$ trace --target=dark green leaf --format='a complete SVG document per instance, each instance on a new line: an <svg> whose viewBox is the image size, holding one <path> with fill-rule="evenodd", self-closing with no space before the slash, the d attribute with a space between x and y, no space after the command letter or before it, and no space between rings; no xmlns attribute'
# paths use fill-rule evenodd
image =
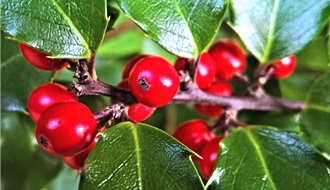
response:
<svg viewBox="0 0 330 190"><path fill-rule="evenodd" d="M208 183L208 189L300 189L327 189L330 185L330 178L329 174L330 166L330 162L325 159L321 156L312 148L307 144L297 138L297 134L286 132L270 127L262 127L258 127L240 128L227 137L221 144L221 146L215 169Z"/></svg>
<svg viewBox="0 0 330 190"><path fill-rule="evenodd" d="M288 1L280 0L253 0L249 1L231 0L231 4L233 19L233 27L239 35L249 50L262 62L279 59L295 53L304 48L320 31L325 24L330 14L330 0L324 0L313 1L307 0L292 0Z"/></svg>
<svg viewBox="0 0 330 190"><path fill-rule="evenodd" d="M108 21L106 17L106 0L58 0L54 1L48 0L3 0L1 3L1 26L3 30L14 38L51 55L54 57L69 58L83 58L90 57L96 50L102 41Z"/></svg>
<svg viewBox="0 0 330 190"><path fill-rule="evenodd" d="M127 15L129 17L140 26L145 33L170 52L183 57L197 57L212 41L217 33L219 27L227 7L228 3L226 0L200 0L196 1L186 0L181 1L165 0L154 1L136 0L117 0L119 5Z"/></svg>
<svg viewBox="0 0 330 190"><path fill-rule="evenodd" d="M29 131L34 131L35 125L33 121L27 116L23 114L15 112L1 112L1 169L2 173L1 178L1 187L8 190L14 189L12 190L24 189L29 190L40 189L51 179L56 176L62 165L62 160L51 156L44 152L36 143L34 135Z"/></svg>
<svg viewBox="0 0 330 190"><path fill-rule="evenodd" d="M327 73L318 78L312 86L308 94L306 102L306 107L302 113L301 119L300 124L301 122L301 128L305 135L307 140L318 150L323 153L323 155L330 159L330 139L329 137L330 133L330 129L329 125L330 121L330 82L329 84L330 78L330 72Z"/></svg>
<svg viewBox="0 0 330 190"><path fill-rule="evenodd" d="M1 33L1 47L3 47L1 53L1 90L1 110L12 111L19 111L23 112L26 107L28 98L33 89L38 86L44 83L50 82L54 74L53 72L47 72L34 68L31 64L27 63L21 54L18 43L12 40L4 39L4 35L5 34Z"/></svg>
<svg viewBox="0 0 330 190"><path fill-rule="evenodd" d="M190 157L193 153L191 152L180 143L164 132L151 126L144 124L135 124L127 122L121 123L101 133L101 137L93 151L91 152L86 161L87 167L81 180L80 187L82 189L160 189L171 189L175 190L184 189L204 189L202 182Z"/></svg>

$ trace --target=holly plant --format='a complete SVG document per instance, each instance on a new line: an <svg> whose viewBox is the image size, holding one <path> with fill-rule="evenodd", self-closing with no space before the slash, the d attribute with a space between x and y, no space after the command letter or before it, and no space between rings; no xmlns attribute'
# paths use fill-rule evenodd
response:
<svg viewBox="0 0 330 190"><path fill-rule="evenodd" d="M1 189L52 189L101 189L192 190L209 189L330 189L330 183L330 54L330 0L325 0L157 0L2 0L1 11Z"/></svg>

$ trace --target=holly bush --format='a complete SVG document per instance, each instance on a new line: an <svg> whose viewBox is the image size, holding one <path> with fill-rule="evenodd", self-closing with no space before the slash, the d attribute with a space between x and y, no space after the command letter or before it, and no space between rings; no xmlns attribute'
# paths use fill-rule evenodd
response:
<svg viewBox="0 0 330 190"><path fill-rule="evenodd" d="M194 1L146 0L2 0L1 6L1 188L6 189L209 189L328 189L330 185L330 75L329 71L330 57L329 23L330 0L292 0L288 1L272 0L198 0ZM41 110L38 100L29 99L31 93L46 83L62 84L65 93L74 93L80 103L68 103L52 99L54 105L48 105ZM74 148L75 153L57 149L57 145L62 147L82 139ZM66 121L64 126L57 122L62 131L54 133L54 116ZM62 97L57 91L48 89L42 92L52 97ZM56 63L58 67L46 66L46 71L36 65L45 66L46 62ZM207 76L212 84L203 84L205 68L208 72ZM77 151L85 154L76 161ZM116 85L124 79L126 74L126 84ZM130 68L124 68L127 62L132 62ZM34 107L39 110L36 117L33 111ZM130 59L137 55L144 55L140 58ZM72 105L83 106L77 110ZM84 133L86 125L90 133ZM210 62L217 65L209 67ZM181 63L175 63L178 57Z"/></svg>

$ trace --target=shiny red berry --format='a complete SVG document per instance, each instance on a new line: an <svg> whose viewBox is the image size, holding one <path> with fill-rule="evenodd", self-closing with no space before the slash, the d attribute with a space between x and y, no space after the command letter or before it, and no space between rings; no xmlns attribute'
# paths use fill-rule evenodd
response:
<svg viewBox="0 0 330 190"><path fill-rule="evenodd" d="M129 84L131 88L132 92L139 102L146 105L150 107L160 107L165 105L171 101L177 92L179 88L180 81L179 76L175 69L169 62L164 59L160 57L153 56L149 56L144 58L137 63L132 69L130 73L129 80Z"/></svg>
<svg viewBox="0 0 330 190"><path fill-rule="evenodd" d="M70 167L70 168L78 170L84 166L84 163L87 157L92 150L95 146L100 136L96 136L90 145L84 150L80 153L76 155L73 156L63 157L64 162Z"/></svg>
<svg viewBox="0 0 330 190"><path fill-rule="evenodd" d="M52 105L59 102L76 101L77 101L77 99L75 95L68 91L66 87L59 84L51 83L47 84L45 84L38 87L32 92L28 100L28 106L27 104L29 114L34 121L37 122L42 112Z"/></svg>
<svg viewBox="0 0 330 190"><path fill-rule="evenodd" d="M204 91L206 92L221 96L231 96L232 91L232 87L228 83L219 81L211 84L211 86ZM194 106L196 111L200 114L204 116L211 117L218 117L221 115L222 111L222 107L220 106L213 105L207 104L197 104Z"/></svg>
<svg viewBox="0 0 330 190"><path fill-rule="evenodd" d="M207 122L202 120L191 120L183 123L179 125L176 129L173 134L174 139L175 138L192 150L197 153L200 154L203 147L206 143L214 139L215 135L209 131L209 127Z"/></svg>
<svg viewBox="0 0 330 190"><path fill-rule="evenodd" d="M48 55L33 48L22 43L19 44L21 52L25 59L32 65L37 68L48 71L53 71L58 70L67 66L69 64L65 62L64 63L59 59L52 59L47 57Z"/></svg>
<svg viewBox="0 0 330 190"><path fill-rule="evenodd" d="M296 66L296 57L293 55L286 57L281 59L274 62L273 63L275 67L275 72L274 70L273 76L278 79L282 79L287 77L291 75L293 72Z"/></svg>
<svg viewBox="0 0 330 190"><path fill-rule="evenodd" d="M126 64L123 70L122 75L122 79L127 79L129 76L131 70L137 62L144 58L148 56L149 55L138 55L134 57L129 60Z"/></svg>
<svg viewBox="0 0 330 190"><path fill-rule="evenodd" d="M93 140L97 132L97 124L92 112L90 111L88 107L81 103L77 102L60 102L51 106L47 109L41 114L37 124L36 131L36 137L37 141L43 150L50 154L58 156L70 156L75 155L81 152L88 147Z"/></svg>
<svg viewBox="0 0 330 190"><path fill-rule="evenodd" d="M241 73L245 71L246 67L246 59L244 51L236 44L233 42L225 40L222 40L212 45L210 49L209 48L209 52L213 57L215 61L217 69L217 77L222 80L228 81L234 77L235 73Z"/></svg>
<svg viewBox="0 0 330 190"><path fill-rule="evenodd" d="M220 143L223 138L222 137L218 137L218 138L206 143L201 151L200 156L204 159L199 159L199 166L201 174L205 179L209 179L213 171L220 147Z"/></svg>
<svg viewBox="0 0 330 190"><path fill-rule="evenodd" d="M214 79L216 74L216 67L215 62L212 56L209 54L205 52L201 54L198 60L198 64L196 72L196 81L197 85L200 89L204 89L210 86ZM185 65L187 61L187 59L185 58L178 58L175 63L175 65L174 65L177 71L183 70L185 69Z"/></svg>
<svg viewBox="0 0 330 190"><path fill-rule="evenodd" d="M127 116L131 119L136 122L140 122L145 120L149 118L154 112L156 108L147 106L141 103L136 103L132 105L128 107L128 108L126 111ZM126 80L121 81L117 86L122 88L129 89L130 89L127 78Z"/></svg>

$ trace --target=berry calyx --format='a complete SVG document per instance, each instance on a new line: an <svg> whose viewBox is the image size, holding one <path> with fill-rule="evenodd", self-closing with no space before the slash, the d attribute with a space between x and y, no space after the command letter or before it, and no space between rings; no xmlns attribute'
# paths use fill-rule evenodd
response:
<svg viewBox="0 0 330 190"><path fill-rule="evenodd" d="M246 59L244 51L236 44L232 41L222 40L212 45L208 52L211 54L215 61L217 69L217 76L219 79L227 81L232 79L236 73L242 73L245 71L246 67Z"/></svg>
<svg viewBox="0 0 330 190"><path fill-rule="evenodd" d="M77 101L77 99L75 95L68 91L66 87L59 84L53 83L48 83L50 84L45 84L38 87L34 90L33 91L29 97L27 108L28 106L28 111L32 119L36 122L37 122L42 112L46 110L47 108L56 103L60 102Z"/></svg>
<svg viewBox="0 0 330 190"><path fill-rule="evenodd" d="M136 63L142 59L148 56L149 55L138 55L134 57L129 60L126 64L123 70L122 75L122 79L127 79L129 76L130 72Z"/></svg>
<svg viewBox="0 0 330 190"><path fill-rule="evenodd" d="M176 129L173 134L173 137L180 141L182 143L189 148L198 154L200 154L203 147L206 143L214 139L215 135L209 131L209 126L207 122L202 120L191 120L180 124Z"/></svg>
<svg viewBox="0 0 330 190"><path fill-rule="evenodd" d="M296 57L293 55L286 57L276 61L272 63L275 67L275 72L274 70L273 76L278 79L282 79L287 77L291 75L293 72L296 66Z"/></svg>
<svg viewBox="0 0 330 190"><path fill-rule="evenodd" d="M150 107L161 107L165 105L171 101L177 92L179 88L180 81L179 76L173 66L169 62L164 59L160 57L153 56L149 56L144 58L135 64L130 73L129 80L129 84L132 92L139 102L146 105Z"/></svg>
<svg viewBox="0 0 330 190"><path fill-rule="evenodd" d="M43 70L50 71L55 71L63 68L67 66L69 64L66 62L62 62L61 59L53 59L46 57L50 55L48 55L33 48L22 43L19 44L19 46L22 54L27 61L28 62L35 67Z"/></svg>
<svg viewBox="0 0 330 190"><path fill-rule="evenodd" d="M126 113L129 118L136 122L140 122L145 120L149 118L154 112L156 108L147 106L141 103L136 103L128 107L128 109L126 109ZM123 88L131 90L127 79L126 79L122 81L116 86Z"/></svg>
<svg viewBox="0 0 330 190"><path fill-rule="evenodd" d="M214 79L216 74L216 67L215 62L213 58L209 53L205 52L201 54L198 60L198 63L196 72L196 76L195 80L197 85L200 89L204 89L210 86ZM175 63L174 67L175 67L177 71L183 70L185 69L185 65L187 61L187 59L185 58L178 58Z"/></svg>
<svg viewBox="0 0 330 190"><path fill-rule="evenodd" d="M209 179L211 175L214 168L215 164L218 154L220 147L220 142L222 141L223 137L219 137L207 143L206 143L201 151L200 156L204 159L199 159L199 166L201 175L206 179Z"/></svg>
<svg viewBox="0 0 330 190"><path fill-rule="evenodd" d="M48 153L57 156L70 156L75 155L81 152L90 145L94 138L97 132L97 124L92 112L90 111L88 107L81 103L77 102L60 102L51 106L47 109L41 114L36 127L36 137L37 141L42 149Z"/></svg>
<svg viewBox="0 0 330 190"><path fill-rule="evenodd" d="M200 114L207 117L218 117L221 115L223 108L222 110L222 106L213 105L205 104L195 104L194 109ZM219 81L211 84L211 86L204 91L206 92L221 96L231 96L232 92L232 87L228 83Z"/></svg>
<svg viewBox="0 0 330 190"><path fill-rule="evenodd" d="M74 169L78 170L83 167L86 159L89 154L95 146L97 142L100 137L101 136L96 136L90 145L84 150L80 153L76 155L73 156L63 157L64 162L71 168Z"/></svg>

